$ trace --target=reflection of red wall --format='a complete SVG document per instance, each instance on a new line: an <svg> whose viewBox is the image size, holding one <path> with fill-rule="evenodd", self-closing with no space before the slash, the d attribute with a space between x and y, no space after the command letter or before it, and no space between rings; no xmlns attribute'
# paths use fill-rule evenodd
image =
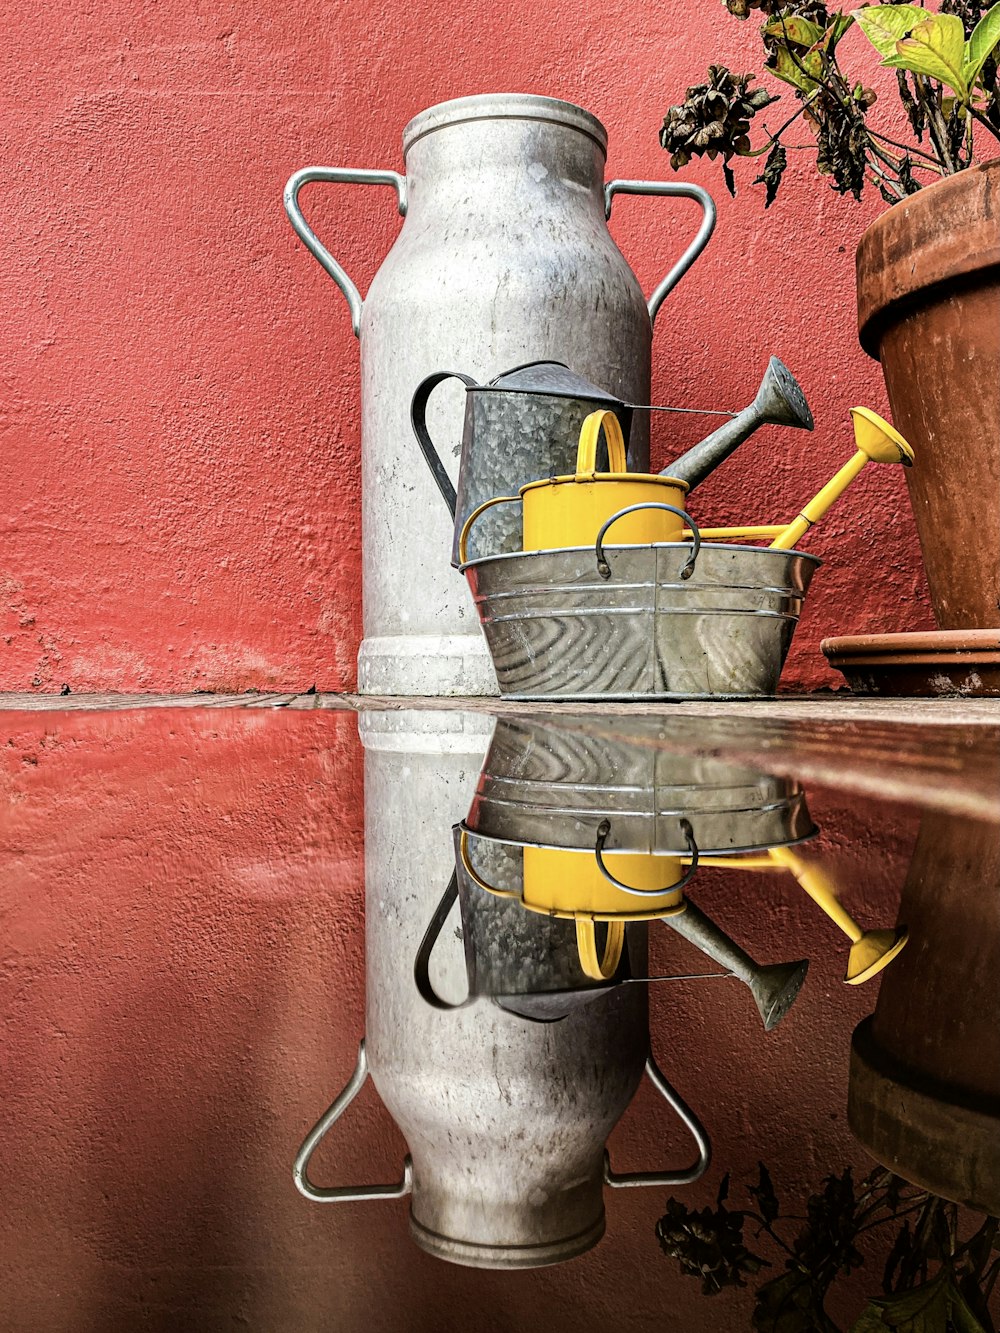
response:
<svg viewBox="0 0 1000 1333"><path fill-rule="evenodd" d="M656 137L664 109L717 58L749 69L756 21L740 25L717 2L676 0L668 6L516 3L493 8L471 0L364 5L159 3L87 6L57 0L7 15L5 144L0 212L8 244L0 282L6 321L0 460L5 522L0 584L1 688L153 690L342 687L353 684L359 626L358 352L341 295L294 238L281 209L281 187L293 168L310 163L398 168L402 127L415 112L441 99L506 87L570 98L597 112L611 131L610 175L659 179L671 174ZM766 430L699 497L698 516L720 522L790 516L850 451L846 408L858 400L885 408L878 370L856 347L852 249L878 204L844 202L808 173L806 153L790 153L789 179L765 219L758 189L729 201L714 169L688 168L718 196L721 223L708 253L671 299L654 344L656 401L736 409L748 401L769 353L780 352L810 391L819 424L814 439ZM902 477L871 468L853 500L811 542L830 561L815 585L787 683L831 682L814 649L822 632L925 626L929 621ZM311 188L303 200L317 228L365 289L400 225L386 192ZM680 249L695 220L691 204L621 199L611 228L648 291ZM662 462L698 437L700 418L674 418L654 424L654 458Z"/></svg>
<svg viewBox="0 0 1000 1333"><path fill-rule="evenodd" d="M0 1327L13 1333L107 1333L111 1330L335 1329L340 1333L562 1330L597 1333L627 1310L629 1327L714 1332L747 1327L745 1298L706 1303L660 1254L652 1231L667 1192L633 1191L608 1196L608 1236L592 1254L553 1270L501 1275L458 1269L425 1256L406 1237L406 1203L317 1207L294 1193L289 1167L303 1132L349 1075L364 1028L360 752L353 716L325 712L164 710L141 713L3 716L0 890L4 1202L0 1223ZM734 1171L734 1198L763 1155L790 1196L860 1154L848 1137L844 1114L849 1035L876 995L843 987L844 942L790 882L715 871L702 875L697 900L763 962L811 954L815 960L799 1004L776 1034L764 1037L743 988L726 981L660 987L653 992L654 1047L664 1069L703 1117L716 1144L712 1173L683 1197L707 1204L724 1170ZM914 820L879 808L877 830L841 797L813 792L810 808L825 831L819 847L865 923L891 922L913 835ZM392 1179L404 1144L369 1086L315 1162L319 1180ZM690 1146L646 1086L610 1140L614 1162L622 1170L687 1159ZM656 929L653 970L703 969L690 947Z"/></svg>

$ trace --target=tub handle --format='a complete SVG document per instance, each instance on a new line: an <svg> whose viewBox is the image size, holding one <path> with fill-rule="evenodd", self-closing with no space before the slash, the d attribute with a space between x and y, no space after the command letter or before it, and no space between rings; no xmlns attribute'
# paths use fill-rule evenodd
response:
<svg viewBox="0 0 1000 1333"><path fill-rule="evenodd" d="M293 1179L296 1187L303 1196L314 1202L351 1202L367 1200L397 1199L410 1194L412 1186L412 1163L409 1154L404 1158L403 1177L398 1183L382 1185L319 1187L313 1184L308 1175L308 1168L311 1157L317 1146L359 1093L368 1077L368 1067L365 1043L363 1038L359 1044L357 1064L350 1080L328 1109L308 1133L299 1150L293 1166Z"/></svg>
<svg viewBox="0 0 1000 1333"><path fill-rule="evenodd" d="M693 1183L702 1176L709 1166L711 1158L711 1143L708 1135L697 1116L669 1083L650 1052L645 1065L645 1071L652 1084L680 1119L693 1137L699 1155L693 1165L681 1171L657 1172L615 1173L612 1169L607 1148L604 1157L604 1182L612 1188L629 1188L647 1186L660 1187Z"/></svg>
<svg viewBox="0 0 1000 1333"><path fill-rule="evenodd" d="M430 395L437 386L447 379L454 378L463 382L467 389L479 387L477 381L461 372L444 371L431 374L422 381L415 392L411 402L410 417L412 428L426 462L453 519L457 508L457 493L429 435L426 424L426 412Z"/></svg>
<svg viewBox="0 0 1000 1333"><path fill-rule="evenodd" d="M396 190L400 215L405 217L407 210L407 184L405 176L390 170L366 170L319 167L305 167L294 173L287 182L284 192L284 206L292 227L316 260L335 282L345 296L349 307L354 335L359 337L363 300L358 289L342 267L311 229L302 212L298 200L299 191L305 185L312 182L392 185Z"/></svg>
<svg viewBox="0 0 1000 1333"><path fill-rule="evenodd" d="M688 579L694 571L701 545L701 537L699 527L687 512L675 506L657 502L643 502L623 508L608 518L599 531L595 545L598 572L603 579L607 580L611 578L611 570L606 558L603 545L605 536L612 525L625 516L631 513L646 510L659 510L671 513L681 518L690 530L692 538L692 550L680 572L681 579Z"/></svg>
<svg viewBox="0 0 1000 1333"><path fill-rule="evenodd" d="M520 495L514 496L502 496L494 497L484 502L471 512L463 525L459 538L459 568L464 567L467 562L467 549L468 539L473 524L485 511L494 506L504 503L511 503L520 501Z"/></svg>
<svg viewBox="0 0 1000 1333"><path fill-rule="evenodd" d="M608 869L603 858L604 848L611 831L611 824L606 818L598 827L595 845L595 859L601 875L610 883L625 893L641 897L658 896L670 891L682 892L698 869L699 855L691 824L686 818L681 818L679 824L687 845L688 867L680 879L675 883L662 888L646 889L630 886L617 879ZM685 910L686 905L683 900L678 906L664 910L663 917L677 915Z"/></svg>
<svg viewBox="0 0 1000 1333"><path fill-rule="evenodd" d="M440 1011L450 1011L466 1007L474 998L470 993L464 1000L454 1003L443 1000L435 990L429 976L429 965L431 955L446 921L458 897L457 872L453 871L444 893L429 923L419 946L414 963L414 979L418 992L427 1004Z"/></svg>
<svg viewBox="0 0 1000 1333"><path fill-rule="evenodd" d="M677 262L651 294L647 303L650 320L653 324L663 301L684 276L704 250L714 230L716 222L716 207L712 196L701 186L688 182L656 182L633 180L611 180L604 187L606 217L610 220L613 201L616 194L630 194L640 196L680 196L694 199L701 205L702 220L694 238Z"/></svg>

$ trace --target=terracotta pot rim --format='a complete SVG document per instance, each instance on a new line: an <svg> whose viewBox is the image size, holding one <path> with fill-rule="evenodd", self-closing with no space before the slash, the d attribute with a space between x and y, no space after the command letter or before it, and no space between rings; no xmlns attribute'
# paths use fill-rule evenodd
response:
<svg viewBox="0 0 1000 1333"><path fill-rule="evenodd" d="M892 206L865 230L857 247L856 260L859 339L864 350L877 360L883 328L895 318L898 310L944 284L962 282L991 269L1000 269L1000 157L943 179ZM943 211L949 219L945 227L940 222Z"/></svg>
<svg viewBox="0 0 1000 1333"><path fill-rule="evenodd" d="M854 664L912 665L923 664L1000 664L1000 629L989 629L926 631L889 634L831 637L821 641L821 650L831 664L843 665Z"/></svg>

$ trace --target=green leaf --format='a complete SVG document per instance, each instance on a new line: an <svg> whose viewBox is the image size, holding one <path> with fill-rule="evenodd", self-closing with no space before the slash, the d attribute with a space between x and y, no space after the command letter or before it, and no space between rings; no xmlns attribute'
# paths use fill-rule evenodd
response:
<svg viewBox="0 0 1000 1333"><path fill-rule="evenodd" d="M916 26L910 35L896 43L896 55L883 61L884 66L904 69L933 78L952 88L961 100L968 101L968 89L962 71L965 46L964 29L960 18L954 15L938 14Z"/></svg>
<svg viewBox="0 0 1000 1333"><path fill-rule="evenodd" d="M1000 42L1000 2L988 9L978 23L965 46L964 54L963 75L969 88L973 87L986 61Z"/></svg>
<svg viewBox="0 0 1000 1333"><path fill-rule="evenodd" d="M852 1325L850 1333L885 1333L886 1325L882 1318L881 1311L874 1304L869 1304L856 1322Z"/></svg>
<svg viewBox="0 0 1000 1333"><path fill-rule="evenodd" d="M774 63L767 66L770 72L783 81L808 94L814 92L823 77L824 67L823 54L819 51L813 51L795 58L786 47L779 46L774 53Z"/></svg>
<svg viewBox="0 0 1000 1333"><path fill-rule="evenodd" d="M951 1285L943 1269L932 1281L895 1297L877 1299L870 1302L869 1310L876 1310L880 1313L883 1325L900 1333L948 1333L949 1312L952 1308ZM876 1330L879 1325L869 1325Z"/></svg>
<svg viewBox="0 0 1000 1333"><path fill-rule="evenodd" d="M954 1326L957 1333L986 1333L984 1326L975 1315L965 1301L961 1293L954 1285L950 1284L950 1298L951 1302L950 1315L951 1322Z"/></svg>
<svg viewBox="0 0 1000 1333"><path fill-rule="evenodd" d="M884 59L896 55L896 43L907 35L920 23L934 17L929 11L914 5L878 5L853 11L852 15L870 42Z"/></svg>
<svg viewBox="0 0 1000 1333"><path fill-rule="evenodd" d="M764 27L764 33L768 36L784 38L797 45L809 48L813 46L824 37L824 29L817 24L799 16L790 15L772 21Z"/></svg>

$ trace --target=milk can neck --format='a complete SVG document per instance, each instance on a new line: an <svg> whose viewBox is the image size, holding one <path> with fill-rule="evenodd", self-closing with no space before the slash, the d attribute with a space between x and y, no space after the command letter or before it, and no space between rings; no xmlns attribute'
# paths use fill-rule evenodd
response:
<svg viewBox="0 0 1000 1333"><path fill-rule="evenodd" d="M567 127L510 119L474 122L445 127L424 136L411 145L406 157L410 213L437 208L462 209L468 213L529 212L535 214L573 210L604 217L604 152L590 137Z"/></svg>

